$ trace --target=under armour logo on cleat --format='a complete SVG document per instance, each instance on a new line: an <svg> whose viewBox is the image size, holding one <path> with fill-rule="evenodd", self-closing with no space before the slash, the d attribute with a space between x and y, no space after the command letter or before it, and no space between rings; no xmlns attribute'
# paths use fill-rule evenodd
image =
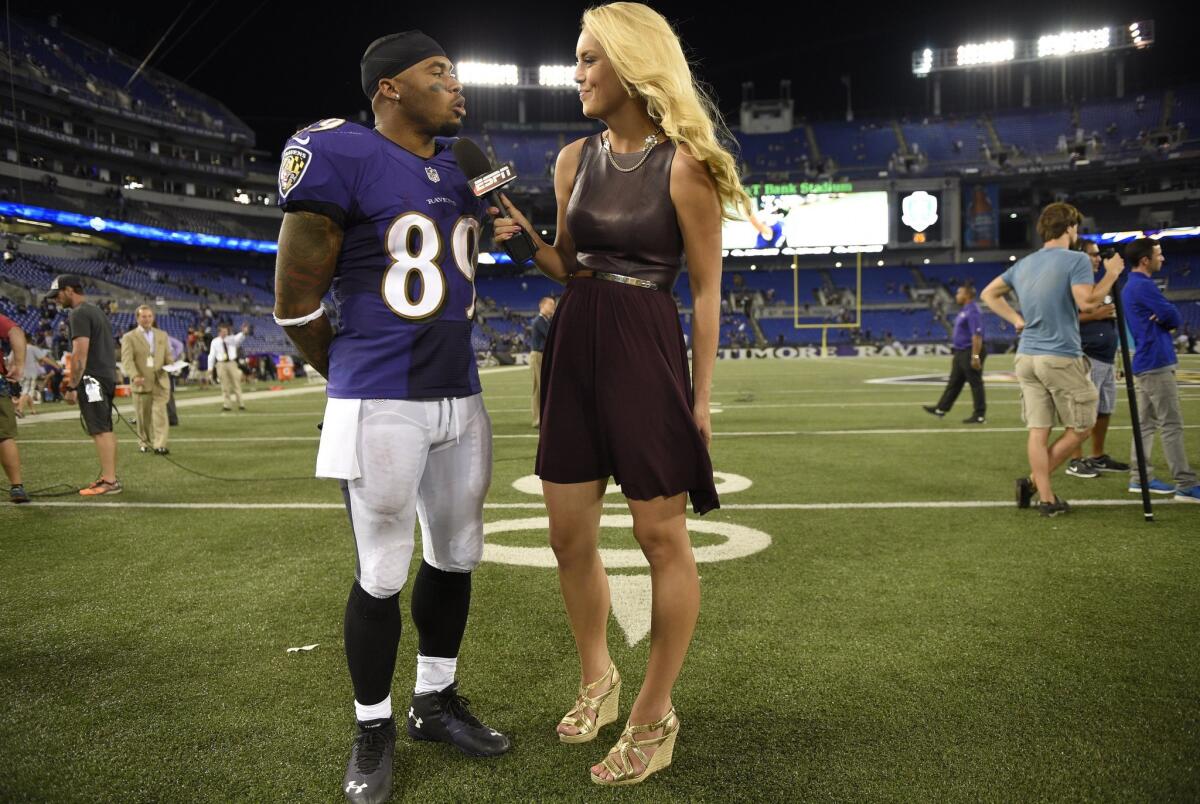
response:
<svg viewBox="0 0 1200 804"><path fill-rule="evenodd" d="M352 792L356 793L360 793L368 787L367 783L362 783L356 786L355 782L350 782L344 791L348 793Z"/></svg>
<svg viewBox="0 0 1200 804"><path fill-rule="evenodd" d="M423 721L422 718L416 716L413 707L410 706L408 713L408 717L415 723L416 728L421 729Z"/></svg>

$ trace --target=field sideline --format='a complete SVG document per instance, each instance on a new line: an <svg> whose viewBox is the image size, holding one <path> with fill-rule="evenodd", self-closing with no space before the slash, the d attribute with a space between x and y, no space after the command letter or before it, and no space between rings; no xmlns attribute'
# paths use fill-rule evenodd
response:
<svg viewBox="0 0 1200 804"><path fill-rule="evenodd" d="M1071 515L1048 520L1012 505L1013 480L1027 468L1015 384L989 382L988 424L968 427L969 389L946 420L932 419L919 406L936 402L949 357L719 362L714 385L714 462L723 508L692 520L703 593L701 621L675 700L683 724L672 767L644 785L618 792L594 789L586 773L620 733L611 725L590 745L564 746L552 728L571 702L578 676L537 495L525 368L484 371L484 389L495 432L494 477L485 515L490 535L459 668L463 691L489 723L513 735L515 750L496 761L467 760L444 746L398 742L395 801L1063 800L1200 799L1200 506L1156 499L1156 522L1146 525L1122 474L1086 480L1056 475L1056 491L1077 506ZM181 392L180 426L172 429L172 461L224 480L200 478L160 457L138 455L134 436L120 424L122 495L94 502L63 495L0 511L0 801L338 801L352 731L351 693L341 646L341 615L355 564L341 497L334 482L311 479L324 393L302 382L248 398L246 414L222 414L212 392ZM609 635L615 661L634 688L648 654L648 577L615 490L608 496L601 542L615 600ZM47 404L18 431L27 489L84 484L96 476L95 452L72 414ZM1200 468L1200 359L1187 355L1181 366L1197 383L1181 389L1190 460ZM415 639L406 605L394 696L398 707L412 687ZM1126 461L1131 433L1122 390L1107 451ZM1002 380L1012 357L992 356L984 367ZM934 385L869 382L925 375Z"/></svg>

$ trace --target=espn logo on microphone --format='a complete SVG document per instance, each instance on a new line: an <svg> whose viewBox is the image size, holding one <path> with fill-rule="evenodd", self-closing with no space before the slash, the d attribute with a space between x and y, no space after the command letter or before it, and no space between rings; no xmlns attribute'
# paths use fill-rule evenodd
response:
<svg viewBox="0 0 1200 804"><path fill-rule="evenodd" d="M493 191L498 189L515 180L517 176L511 166L506 165L490 173L482 175L471 180L472 191L476 197L482 197Z"/></svg>

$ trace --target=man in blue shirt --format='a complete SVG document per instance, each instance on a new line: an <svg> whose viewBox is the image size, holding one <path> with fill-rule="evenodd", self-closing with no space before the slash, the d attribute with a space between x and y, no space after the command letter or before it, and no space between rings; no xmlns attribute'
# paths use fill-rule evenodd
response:
<svg viewBox="0 0 1200 804"><path fill-rule="evenodd" d="M1106 274L1095 284L1087 256L1069 249L1077 240L1081 213L1069 204L1058 202L1048 205L1041 213L1036 227L1045 244L1041 250L1021 259L986 287L981 296L991 309L1010 323L1021 334L1015 366L1021 392L1022 415L1028 429L1027 451L1031 475L1016 481L1017 507L1028 508L1035 488L1039 497L1039 511L1044 517L1069 512L1069 505L1054 494L1050 476L1087 437L1096 421L1098 393L1090 377L1089 362L1083 353L1078 322L1078 310L1093 311L1109 292L1125 264L1115 255L1105 262ZM1057 421L1066 428L1063 435L1050 446L1049 433ZM1019 314L1004 298L1012 290L1022 306Z"/></svg>
<svg viewBox="0 0 1200 804"><path fill-rule="evenodd" d="M1197 476L1188 463L1184 442L1183 422L1176 378L1177 359L1171 334L1182 323L1177 308L1166 299L1151 277L1161 270L1164 261L1161 245L1146 238L1139 238L1126 246L1125 255L1133 268L1121 295L1126 314L1126 321L1137 347L1132 366L1135 379L1141 440L1148 465L1155 433L1159 432L1175 486L1154 478L1151 465L1146 466L1150 492L1160 494L1172 494L1180 501L1200 502L1200 487L1196 486ZM1141 493L1140 478L1132 472L1128 491ZM1131 462L1136 460L1136 450L1131 448Z"/></svg>
<svg viewBox="0 0 1200 804"><path fill-rule="evenodd" d="M964 285L957 289L955 301L962 307L955 320L952 345L954 355L949 381L937 406L923 406L924 410L933 415L943 417L952 407L965 382L970 384L974 406L972 414L962 422L968 424L985 424L986 404L982 365L986 355L984 350L982 317L975 299L974 286Z"/></svg>
<svg viewBox="0 0 1200 804"><path fill-rule="evenodd" d="M1090 457L1084 460L1081 445L1072 456L1066 474L1082 478L1096 478L1103 472L1129 472L1129 464L1118 462L1105 453L1105 439L1116 400L1115 359L1118 345L1114 305L1106 297L1105 302L1092 311L1081 311L1079 315L1081 342L1084 353L1091 362L1091 378L1099 394L1097 418L1091 436L1092 448ZM1099 274L1101 263L1099 246L1092 240L1080 240L1079 249L1088 256L1094 276Z"/></svg>
<svg viewBox="0 0 1200 804"><path fill-rule="evenodd" d="M534 319L531 326L530 347L530 365L533 384L531 405L532 409L532 427L540 427L541 398L540 383L543 352L556 306L554 298L546 296L539 301L539 314Z"/></svg>

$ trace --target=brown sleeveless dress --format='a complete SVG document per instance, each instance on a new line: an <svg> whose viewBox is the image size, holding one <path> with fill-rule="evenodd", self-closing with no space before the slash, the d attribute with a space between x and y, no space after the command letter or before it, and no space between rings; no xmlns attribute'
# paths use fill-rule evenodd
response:
<svg viewBox="0 0 1200 804"><path fill-rule="evenodd" d="M629 499L645 500L687 492L697 515L719 507L710 457L692 415L693 397L686 346L672 294L590 277L570 278L551 324L543 356L540 437L536 461L536 473L546 482L575 483L613 477ZM676 149L670 141L658 144L640 168L627 174L613 169L597 135L585 141L565 221L577 248L578 267L650 280L670 290L684 263L683 241L669 192L671 167ZM614 155L622 167L632 167L642 155Z"/></svg>

